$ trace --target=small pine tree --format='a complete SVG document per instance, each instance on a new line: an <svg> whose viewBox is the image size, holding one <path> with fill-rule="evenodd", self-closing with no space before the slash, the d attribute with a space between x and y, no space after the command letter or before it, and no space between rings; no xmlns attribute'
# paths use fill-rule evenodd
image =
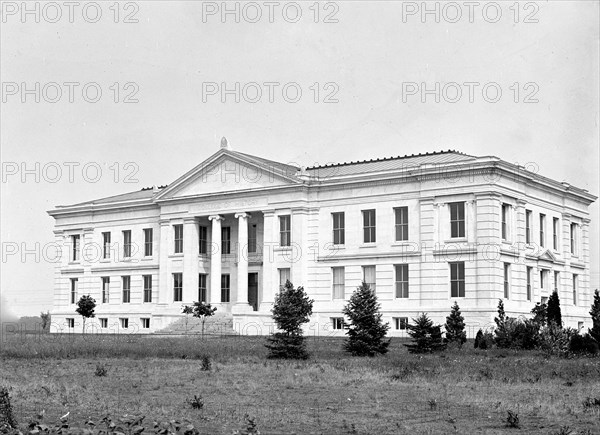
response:
<svg viewBox="0 0 600 435"><path fill-rule="evenodd" d="M410 353L430 353L436 351L442 350L446 347L443 342L441 329L441 325L434 325L432 321L425 312L423 313L415 319L412 319L414 323L407 325L408 333L411 337L413 342L412 344L405 344Z"/></svg>
<svg viewBox="0 0 600 435"><path fill-rule="evenodd" d="M532 320L539 326L541 327L546 325L547 321L547 305L544 303L536 303L535 307L531 309L531 314L535 315L534 316Z"/></svg>
<svg viewBox="0 0 600 435"><path fill-rule="evenodd" d="M358 287L343 310L344 315L348 317L349 323L347 330L348 337L344 343L344 350L356 356L374 356L377 354L385 354L388 350L390 340L385 340L386 335L390 325L382 322L382 315L380 312L380 305L375 294L365 282L362 282L361 286Z"/></svg>
<svg viewBox="0 0 600 435"><path fill-rule="evenodd" d="M591 307L590 313L592 320L592 325L593 325L591 329L589 329L589 333L600 346L600 294L597 288L594 293L594 298L593 303Z"/></svg>
<svg viewBox="0 0 600 435"><path fill-rule="evenodd" d="M309 299L302 287L295 288L288 279L281 292L276 295L274 305L272 309L273 318L278 328L283 332L277 332L268 338L268 343L264 345L269 349L268 358L307 359L309 356L305 343L302 328L302 324L307 323L312 315L313 300Z"/></svg>
<svg viewBox="0 0 600 435"><path fill-rule="evenodd" d="M482 329L479 329L476 335L474 342L474 348L479 348L483 340L483 333Z"/></svg>
<svg viewBox="0 0 600 435"><path fill-rule="evenodd" d="M562 319L560 306L560 302L558 294L555 290L548 299L547 312L547 318L548 324L553 323L559 328L562 328Z"/></svg>
<svg viewBox="0 0 600 435"><path fill-rule="evenodd" d="M495 341L496 345L500 348L507 348L511 346L511 342L507 326L508 318L505 313L504 306L502 299L499 299L498 308L498 316L494 318L496 325L494 332L495 336Z"/></svg>
<svg viewBox="0 0 600 435"><path fill-rule="evenodd" d="M450 315L446 317L445 329L446 331L444 341L446 343L450 343L450 342L459 344L461 347L466 341L466 337L464 317L461 314L459 306L456 301L455 301L451 309Z"/></svg>
<svg viewBox="0 0 600 435"><path fill-rule="evenodd" d="M94 313L96 305L96 301L89 295L83 295L77 303L78 309L77 307L76 312L82 316L83 320L83 333L85 333L85 323L87 318L91 318L95 317L95 313Z"/></svg>

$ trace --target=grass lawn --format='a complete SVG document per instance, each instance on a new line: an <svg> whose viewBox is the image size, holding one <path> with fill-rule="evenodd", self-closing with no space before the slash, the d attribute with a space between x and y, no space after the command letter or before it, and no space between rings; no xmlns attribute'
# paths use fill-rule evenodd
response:
<svg viewBox="0 0 600 435"><path fill-rule="evenodd" d="M115 418L125 414L146 416L145 425L150 428L152 421L171 420L189 421L203 434L227 434L245 428L245 414L255 418L261 434L452 434L554 434L566 426L577 433L600 434L600 407L589 403L588 398L600 400L600 358L561 359L536 352L498 350L476 351L469 341L462 349L422 356L408 354L400 340L393 340L388 355L374 358L350 357L341 350L342 340L329 338L308 338L312 358L306 362L266 360L265 338L256 337L169 338L146 336L110 336L10 335L3 337L0 352L0 385L9 387L16 418L23 426L41 410L45 410L44 422L51 424L68 411L71 427L83 424L88 417L97 422L107 413ZM521 429L506 427L507 410L518 413ZM207 354L212 361L211 371L202 370L202 358ZM189 402L195 396L201 397L202 409L193 409ZM98 363L108 368L106 376L95 376Z"/></svg>

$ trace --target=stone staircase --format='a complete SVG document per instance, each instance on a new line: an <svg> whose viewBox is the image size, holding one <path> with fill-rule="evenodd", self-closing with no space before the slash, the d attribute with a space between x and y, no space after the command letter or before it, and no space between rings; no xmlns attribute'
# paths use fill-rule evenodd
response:
<svg viewBox="0 0 600 435"><path fill-rule="evenodd" d="M154 332L155 334L164 335L202 335L202 323L201 319L191 316L180 315L182 316L163 329ZM223 312L217 313L206 319L204 329L204 334L208 336L213 335L236 335L233 326L233 318L232 314Z"/></svg>

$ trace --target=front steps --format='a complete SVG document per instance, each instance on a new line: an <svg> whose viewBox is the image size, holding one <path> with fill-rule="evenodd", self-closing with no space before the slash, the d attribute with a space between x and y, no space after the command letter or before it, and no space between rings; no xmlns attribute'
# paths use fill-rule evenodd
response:
<svg viewBox="0 0 600 435"><path fill-rule="evenodd" d="M193 335L197 336L202 334L202 323L201 319L191 316L182 315L164 328L154 332L154 334L161 335ZM223 335L236 335L233 326L233 318L232 314L224 312L216 312L214 315L206 318L204 330L204 334L208 336Z"/></svg>

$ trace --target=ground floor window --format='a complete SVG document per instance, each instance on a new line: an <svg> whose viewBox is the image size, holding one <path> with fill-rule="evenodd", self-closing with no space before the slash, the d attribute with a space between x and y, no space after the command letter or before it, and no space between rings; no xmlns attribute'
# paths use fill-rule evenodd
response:
<svg viewBox="0 0 600 435"><path fill-rule="evenodd" d="M182 273L174 273L173 276L173 286L174 302L181 302L182 300Z"/></svg>
<svg viewBox="0 0 600 435"><path fill-rule="evenodd" d="M149 329L150 327L150 318L141 318L141 325L143 329Z"/></svg>
<svg viewBox="0 0 600 435"><path fill-rule="evenodd" d="M207 301L207 274L199 274L198 296L198 301L206 303Z"/></svg>
<svg viewBox="0 0 600 435"><path fill-rule="evenodd" d="M121 328L126 329L128 329L128 318L121 318L119 319L121 327Z"/></svg>
<svg viewBox="0 0 600 435"><path fill-rule="evenodd" d="M408 264L401 264L399 265L395 265L395 298L409 298L409 271Z"/></svg>
<svg viewBox="0 0 600 435"><path fill-rule="evenodd" d="M103 328L103 329L108 327L108 319L106 318L99 318L100 323L100 327Z"/></svg>
<svg viewBox="0 0 600 435"><path fill-rule="evenodd" d="M226 303L226 302L230 302L230 275L228 274L225 274L221 275L221 302Z"/></svg>
<svg viewBox="0 0 600 435"><path fill-rule="evenodd" d="M363 281L367 284L368 284L370 288L374 293L376 290L376 266L372 265L374 266L363 266Z"/></svg>
<svg viewBox="0 0 600 435"><path fill-rule="evenodd" d="M408 325L408 317L395 317L394 319L393 317L394 325L396 330L406 330Z"/></svg>
<svg viewBox="0 0 600 435"><path fill-rule="evenodd" d="M74 324L74 318L67 318L66 320L67 326L69 329L73 329L75 325Z"/></svg>
<svg viewBox="0 0 600 435"><path fill-rule="evenodd" d="M340 330L344 329L344 318L342 317L333 317L332 319L331 317L332 326L334 330Z"/></svg>
<svg viewBox="0 0 600 435"><path fill-rule="evenodd" d="M465 297L465 271L464 262L454 262L450 264L450 272L451 296L452 298L461 297Z"/></svg>

